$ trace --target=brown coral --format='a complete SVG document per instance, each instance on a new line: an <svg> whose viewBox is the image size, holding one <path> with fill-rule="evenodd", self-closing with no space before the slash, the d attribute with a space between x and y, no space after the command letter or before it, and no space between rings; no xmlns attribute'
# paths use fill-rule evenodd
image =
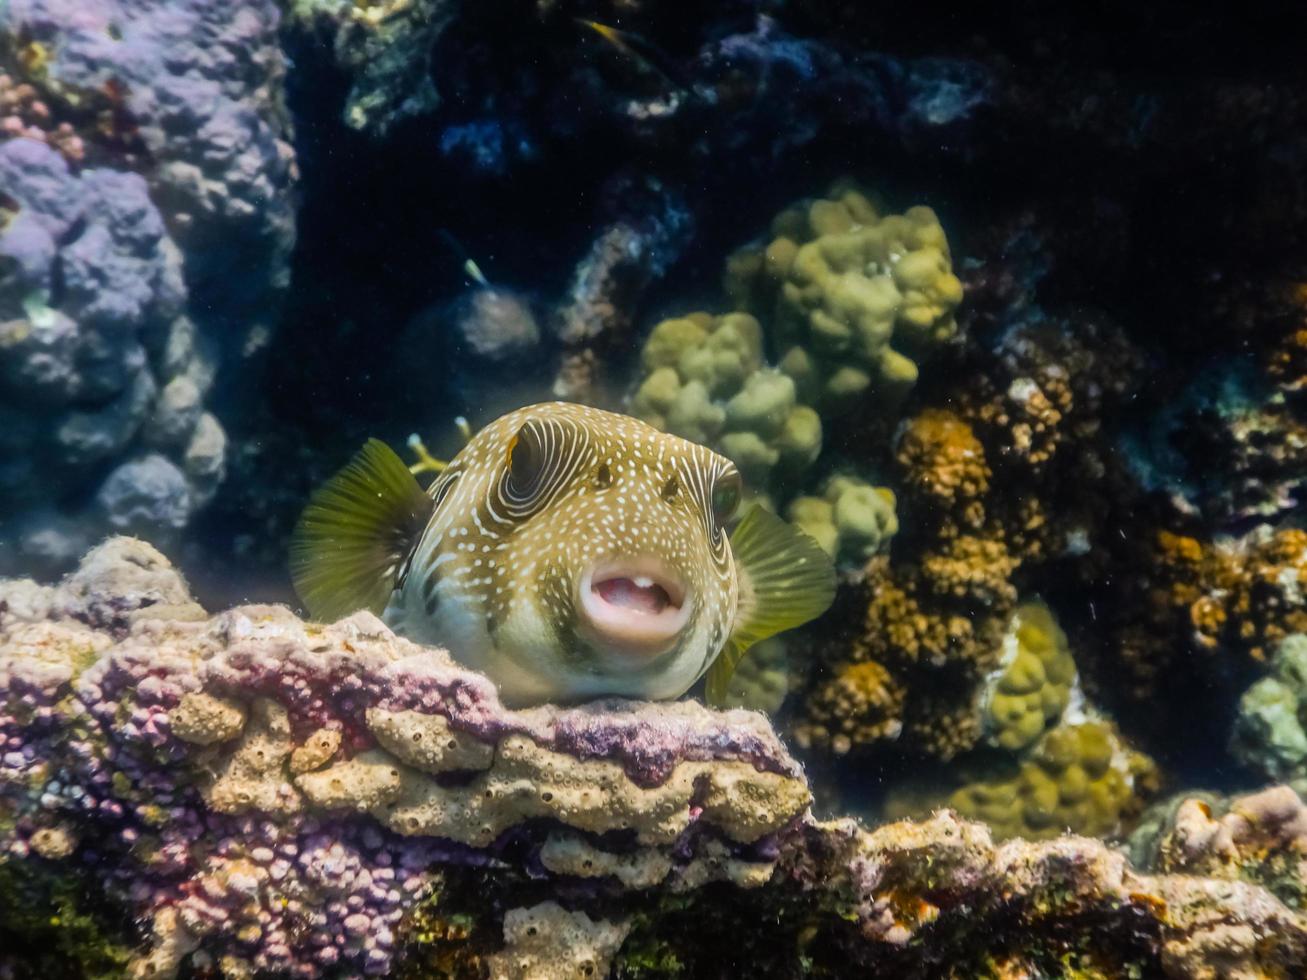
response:
<svg viewBox="0 0 1307 980"><path fill-rule="evenodd" d="M854 637L833 636L819 651L819 657L831 657L831 674L819 675L801 707L794 731L803 745L844 754L900 737L911 747L946 759L973 746L983 730L975 697L982 677L996 665L1003 631L1015 597L1003 589L1001 575L987 579L981 569L956 559L940 558L938 564L948 572L939 582L929 577L941 569L912 566L894 567L882 556L868 564L860 592L866 617Z"/></svg>
<svg viewBox="0 0 1307 980"><path fill-rule="evenodd" d="M1155 631L1180 632L1196 649L1237 654L1259 662L1266 660L1271 649L1288 634L1307 630L1307 532L1291 527L1251 541L1234 544L1212 544L1164 531L1157 532L1144 592L1152 611L1143 621Z"/></svg>
<svg viewBox="0 0 1307 980"><path fill-rule="evenodd" d="M911 491L944 509L962 526L977 528L984 519L984 509L980 502L989 488L990 470L986 462L984 448L969 425L954 413L944 409L928 409L905 422L898 439L895 458L902 468L904 483Z"/></svg>
<svg viewBox="0 0 1307 980"><path fill-rule="evenodd" d="M845 755L854 747L897 737L902 727L903 689L887 669L874 660L858 663L845 663L836 668L835 676L815 689L808 702L807 720L795 728L795 738L803 748L828 748L838 755Z"/></svg>
<svg viewBox="0 0 1307 980"><path fill-rule="evenodd" d="M55 122L50 108L32 84L16 80L12 75L0 71L0 137L8 138L21 137L45 142L57 150L71 163L80 163L85 155L85 144L68 121Z"/></svg>
<svg viewBox="0 0 1307 980"><path fill-rule="evenodd" d="M1130 509L1138 495L1125 476L1105 424L1142 381L1141 356L1118 329L1095 318L1014 330L994 353L975 351L946 374L968 380L940 391L949 408L930 404L901 424L895 450L901 511L907 531L889 561L874 561L865 569L866 609L860 634L852 641L830 639L818 658L838 671L849 663L874 662L892 674L903 696L901 745L945 758L970 748L981 735L979 688L997 664L1001 640L1020 591L1040 587L1040 571L1054 561L1092 581L1115 555L1104 544L1106 529L1120 526L1118 510ZM819 679L802 707L800 723L833 729L829 716L839 702ZM848 729L863 737L889 727L854 724Z"/></svg>
<svg viewBox="0 0 1307 980"><path fill-rule="evenodd" d="M1016 590L1009 579L1021 561L1010 554L1003 540L970 535L964 535L952 540L939 552L922 556L921 567L924 580L936 595L970 599L992 608L1006 606L1016 601Z"/></svg>

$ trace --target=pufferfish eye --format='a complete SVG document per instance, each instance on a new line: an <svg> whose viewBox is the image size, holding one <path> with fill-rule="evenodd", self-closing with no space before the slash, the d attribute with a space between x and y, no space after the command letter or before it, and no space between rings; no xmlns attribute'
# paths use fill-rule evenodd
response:
<svg viewBox="0 0 1307 980"><path fill-rule="evenodd" d="M721 531L736 512L742 496L742 482L738 473L728 473L719 478L712 490L711 503L715 531Z"/></svg>
<svg viewBox="0 0 1307 980"><path fill-rule="evenodd" d="M532 496L542 475L547 457L538 430L528 422L518 432L509 443L507 455L507 490L515 499L526 500Z"/></svg>
<svg viewBox="0 0 1307 980"><path fill-rule="evenodd" d="M496 495L497 513L512 520L525 520L549 503L576 475L586 459L582 430L557 419L527 419L509 442Z"/></svg>

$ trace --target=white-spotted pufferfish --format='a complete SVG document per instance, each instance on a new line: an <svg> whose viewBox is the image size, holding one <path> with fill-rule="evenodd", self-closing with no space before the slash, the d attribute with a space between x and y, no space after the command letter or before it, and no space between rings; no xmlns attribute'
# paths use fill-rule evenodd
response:
<svg viewBox="0 0 1307 980"><path fill-rule="evenodd" d="M729 459L626 416L568 403L546 403L515 410L476 433L425 492L397 455L379 440L370 440L351 463L312 497L290 545L293 584L313 616L327 621L367 607L414 641L446 647L457 660L489 676L511 705L572 701L605 695L658 699L677 698L708 672L708 698L719 701L734 669L751 644L823 613L834 595L834 571L824 551L807 535L757 506L727 535L742 492L740 475Z"/></svg>

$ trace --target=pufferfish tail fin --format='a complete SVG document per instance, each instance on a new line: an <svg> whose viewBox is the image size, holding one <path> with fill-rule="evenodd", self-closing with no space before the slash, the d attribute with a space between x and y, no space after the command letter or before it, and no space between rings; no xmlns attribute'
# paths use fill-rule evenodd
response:
<svg viewBox="0 0 1307 980"><path fill-rule="evenodd" d="M399 456L382 441L371 438L351 461L313 494L292 535L289 553L290 573L296 591L315 620L330 622L364 608L379 615L384 609L407 560L427 524L434 505Z"/></svg>
<svg viewBox="0 0 1307 980"><path fill-rule="evenodd" d="M740 583L740 596L734 631L707 673L706 694L710 704L722 705L733 672L753 645L785 630L799 626L823 613L834 599L836 584L835 570L828 556L809 535L757 505L738 524L730 539Z"/></svg>

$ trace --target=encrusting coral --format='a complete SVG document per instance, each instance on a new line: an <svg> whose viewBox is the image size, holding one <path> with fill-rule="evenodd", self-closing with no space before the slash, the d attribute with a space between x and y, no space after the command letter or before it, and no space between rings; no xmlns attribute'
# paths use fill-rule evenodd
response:
<svg viewBox="0 0 1307 980"><path fill-rule="evenodd" d="M696 841L720 840L727 855L746 854L804 812L811 797L799 772L758 714L713 713L694 702L646 706L598 703L571 710L504 711L486 679L454 667L443 653L407 644L365 613L326 629L302 623L281 607L246 607L207 620L158 552L132 539L113 539L87 557L83 570L57 589L8 582L0 592L2 616L0 802L7 860L71 852L91 838L105 855L106 884L161 936L141 964L163 977L191 950L219 946L248 969L309 975L337 963L370 972L386 969L395 952L394 929L427 882L427 868L444 856L458 864L490 861L496 841L536 820L587 833L625 832L650 853L698 854ZM669 875L687 869L693 858L668 864Z"/></svg>
<svg viewBox="0 0 1307 980"><path fill-rule="evenodd" d="M436 967L507 976L645 975L653 963L678 964L672 974L713 975L740 957L790 971L913 973L939 957L976 965L1000 949L1057 956L1101 936L1114 969L1206 977L1222 966L1301 972L1307 961L1307 922L1257 884L1137 873L1103 843L1078 838L994 846L986 829L945 813L868 832L853 822L817 823L807 812L810 796L801 772L757 713L710 711L699 705L602 702L570 709L505 710L484 678L453 666L442 651L407 644L366 613L327 627L305 624L280 607L248 606L208 618L158 551L130 539L112 539L59 587L0 582L0 937L21 926L29 903L51 903L70 919L59 937L70 960L117 975L160 978L198 971L226 977L416 975ZM24 976L43 954L23 943L0 947L0 969ZM1105 943L1129 921L1131 943ZM1272 939L1251 943L1239 929Z"/></svg>
<svg viewBox="0 0 1307 980"><path fill-rule="evenodd" d="M780 369L795 381L801 402L818 407L823 414L846 411L863 398L892 407L916 383L920 361L957 332L953 312L962 299L962 284L953 273L947 239L934 212L926 206L912 207L902 215L884 215L851 183L835 184L825 198L799 202L774 218L767 244L743 248L728 260L725 290L738 309L747 310L771 322Z"/></svg>

